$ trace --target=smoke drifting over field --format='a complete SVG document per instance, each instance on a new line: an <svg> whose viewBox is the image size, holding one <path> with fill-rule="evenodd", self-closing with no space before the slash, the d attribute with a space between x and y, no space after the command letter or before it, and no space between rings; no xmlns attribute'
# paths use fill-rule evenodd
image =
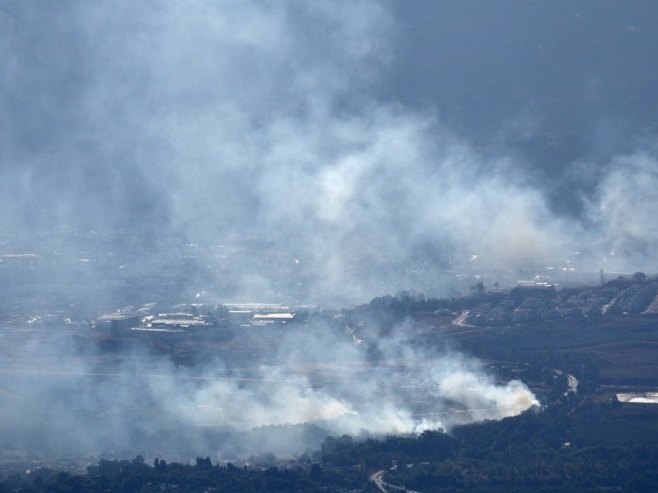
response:
<svg viewBox="0 0 658 493"><path fill-rule="evenodd" d="M185 459L201 453L227 457L271 452L289 455L317 449L326 434L377 435L420 433L428 428L449 430L455 425L516 415L539 403L522 382L496 383L476 361L452 351L417 347L410 339L400 336L374 341L371 348L381 353L377 359L368 358L363 344L356 345L349 335L323 325L277 332L271 343L268 365L258 359L245 361L242 368L229 370L221 360L211 361L195 369L177 369L167 358L150 355L144 347L111 364L87 351L83 357L70 344L34 339L30 345L3 359L0 382L2 388L0 416L0 450L32 450L51 455L71 454L80 455L107 452L154 455L178 454Z"/></svg>

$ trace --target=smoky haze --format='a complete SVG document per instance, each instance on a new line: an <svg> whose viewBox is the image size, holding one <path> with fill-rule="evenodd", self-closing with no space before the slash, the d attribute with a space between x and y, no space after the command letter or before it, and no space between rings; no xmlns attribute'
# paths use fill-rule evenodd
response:
<svg viewBox="0 0 658 493"><path fill-rule="evenodd" d="M280 299L301 303L355 303L407 287L433 294L454 294L455 277L508 281L535 274L546 266L585 271L656 272L658 157L655 142L658 33L653 2L576 2L288 2L65 2L0 1L0 213L3 255L36 254L40 271L30 271L32 292L2 259L4 282L15 287L3 303L28 295L114 310L117 305L197 296L214 302ZM109 395L116 396L122 407L142 395L150 404L173 410L143 433L202 423L187 419L178 399L211 410L210 396L243 403L224 411L231 422L240 417L250 426L320 421L330 430L357 432L366 421L376 432L408 432L445 425L441 417L415 418L392 390L398 378L386 372L385 400L374 410L355 403L355 394L377 402L365 387L310 390L303 374L258 369L258 377L285 382L265 389L259 384L199 383L157 359L134 357L115 372L136 378L134 386L109 384L107 393L97 393L89 382L101 375L83 361L61 371L76 377L57 385L30 383L5 415L19 430L45 421L46 417L18 412L41 400L52 403L65 437L88 409L111 409ZM403 342L404 359L426 362L433 388L464 406L472 420L516 414L536 402L522 383L497 384L475 363L453 351L429 355ZM107 435L77 433L80 442L129 444L126 419L111 414ZM326 346L332 356L353 350L332 339ZM155 270L171 273L165 283L151 281ZM73 349L53 347L53 362ZM38 361L28 346L24 361ZM454 389L480 389L465 397ZM70 395L84 397L72 409ZM311 339L308 347L321 347L323 340Z"/></svg>
<svg viewBox="0 0 658 493"><path fill-rule="evenodd" d="M319 321L299 329L266 329L258 337L267 340L268 350L257 357L229 364L217 356L191 368L178 368L171 360L140 344L124 349L116 358L88 345L82 352L73 340L46 332L37 337L25 333L11 339L11 350L7 350L9 336L5 333L0 372L0 451L33 451L50 458L63 455L84 456L108 453L121 455L170 456L186 461L201 453L218 457L243 457L268 453L289 456L318 449L326 435L379 436L393 434L418 434L428 429L449 431L456 425L514 416L540 404L532 392L521 381L499 382L487 373L481 363L446 346L429 348L414 342L408 327L400 326L385 338L374 337L355 344L352 335Z"/></svg>
<svg viewBox="0 0 658 493"><path fill-rule="evenodd" d="M651 191L657 179L652 93L657 75L652 63L658 36L645 11L656 7L640 2L622 6L611 2L503 2L494 6L478 2L315 4L240 2L199 2L183 6L148 1L140 4L67 2L55 6L29 2L3 2L0 17L2 36L2 223L7 232L64 225L84 230L126 230L146 235L152 244L170 234L189 242L216 245L257 238L269 242L267 249L278 261L286 260L285 274L303 268L306 293L360 300L404 287L429 288L409 273L436 268L452 256L480 255L479 271L512 271L584 252L582 270L654 271L656 231L650 220L656 208ZM260 292L273 282L270 275L254 271Z"/></svg>

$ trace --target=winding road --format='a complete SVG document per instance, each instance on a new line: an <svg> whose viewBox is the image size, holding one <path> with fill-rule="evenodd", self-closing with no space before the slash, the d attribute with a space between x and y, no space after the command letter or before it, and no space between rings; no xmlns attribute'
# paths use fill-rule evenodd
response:
<svg viewBox="0 0 658 493"><path fill-rule="evenodd" d="M406 488L385 482L384 478L385 470L379 470L371 475L370 479L375 485L382 493L388 493L391 491L399 491L409 493L420 493L415 491L406 489Z"/></svg>

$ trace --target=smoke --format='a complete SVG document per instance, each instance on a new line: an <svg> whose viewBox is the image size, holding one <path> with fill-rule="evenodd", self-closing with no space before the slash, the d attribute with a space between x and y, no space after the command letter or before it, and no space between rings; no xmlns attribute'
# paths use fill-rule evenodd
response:
<svg viewBox="0 0 658 493"><path fill-rule="evenodd" d="M282 300L300 303L353 303L408 287L439 296L483 276L490 282L575 269L582 272L656 270L655 190L658 166L653 127L623 116L653 102L653 76L621 64L627 87L605 73L611 56L652 68L655 26L636 23L632 32L605 9L591 9L581 17L557 1L537 7L557 15L539 17L557 29L508 28L535 19L533 5L483 9L483 15L504 21L472 27L472 16L445 2L426 18L387 2L207 2L62 2L47 4L25 1L0 4L0 213L1 253L35 253L40 257L22 270L1 261L3 323L50 309L91 312L166 300ZM500 386L463 355L426 352L406 341L369 341L386 357L415 362L412 389L406 372L372 364L348 342L320 330L314 336L276 344L291 365L317 361L356 365L363 370L332 376L333 384L320 385L304 371L259 366L242 379L218 378L223 361L207 366L205 375L187 374L164 361L138 354L112 370L70 357L72 348L48 351L52 363L41 366L43 346L23 356L34 376L2 398L14 403L2 409L9 427L51 437L53 449L71 437L84 448L129 446L187 423L189 443L199 438L202 425L239 427L317 422L332 432L407 432L517 414L535 403L533 395L518 382ZM590 58L585 47L599 44L598 19L606 28L613 48ZM440 42L426 43L414 33L429 21L441 22ZM561 82L550 97L525 98L533 87L552 86L551 81ZM416 410L419 387L432 404L423 412ZM433 98L417 94L417 83L441 94ZM637 84L651 88L646 102L632 90ZM498 44L495 25L511 35ZM561 53L586 53L565 63ZM133 402L139 419L125 419ZM59 375L51 359L64 361ZM628 101L629 112L614 113ZM182 447L180 433L170 439Z"/></svg>
<svg viewBox="0 0 658 493"><path fill-rule="evenodd" d="M646 265L650 271L656 270L656 262L651 252L658 238L658 232L649 218L657 212L658 205L654 199L651 191L658 181L658 161L651 155L644 152L616 159L611 171L602 182L599 192L598 202L593 205L592 212L595 219L602 227L604 237L609 238L609 252L605 260L613 264L628 262L626 258L631 255L636 265Z"/></svg>
<svg viewBox="0 0 658 493"><path fill-rule="evenodd" d="M267 351L254 357L230 362L212 358L193 368L176 368L168 358L148 352L148 345L139 345L111 357L70 338L45 334L17 337L11 354L4 353L0 370L1 433L0 450L11 451L31 450L47 457L108 453L158 455L178 455L182 460L205 452L219 458L272 452L288 455L317 449L325 435L368 435L413 434L429 429L449 430L456 425L513 416L539 404L532 392L520 381L498 382L484 370L479 362L451 350L425 347L406 334L408 327L401 327L397 335L356 344L352 336L338 327L319 322L304 327L266 330L275 333L258 335L268 339ZM373 350L380 354L376 359L369 356Z"/></svg>
<svg viewBox="0 0 658 493"><path fill-rule="evenodd" d="M646 138L637 144L644 149L615 157L614 150L593 162L589 153L561 164L550 180L542 179L554 164L546 161L531 169L526 143L540 137L563 144L561 135L545 137L541 109L531 106L499 123L495 144L474 145L475 134L450 128L451 112L432 106L404 105L404 90L392 99L387 78L396 75L406 44L405 20L388 4L370 1L347 5L324 2L301 6L289 1L268 6L257 2L196 2L191 5L88 3L72 1L56 8L25 2L4 4L0 17L5 75L2 82L2 213L4 231L33 231L66 225L81 231L114 231L117 238L136 233L160 256L159 246L172 237L213 249L229 244L246 253L228 260L240 275L221 290L216 288L228 279L221 267L224 252L207 252L203 274L189 284L226 296L268 297L268 293L304 301L354 301L406 287L444 295L456 281L441 275L449 263L480 255L474 273L506 281L549 264L559 268L578 251L587 251L577 267L582 271L646 269L655 265L650 221L653 198L633 193L638 182L619 182L628 167L651 172L655 155ZM64 252L77 250L77 238L62 246ZM252 240L267 241L265 249L254 248ZM109 274L98 266L97 279ZM135 279L144 274L129 268ZM565 204L581 204L564 212Z"/></svg>

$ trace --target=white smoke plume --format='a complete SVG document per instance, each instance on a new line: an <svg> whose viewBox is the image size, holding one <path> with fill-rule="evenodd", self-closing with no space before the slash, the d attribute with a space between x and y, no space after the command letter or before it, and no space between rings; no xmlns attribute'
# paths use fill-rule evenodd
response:
<svg viewBox="0 0 658 493"><path fill-rule="evenodd" d="M373 341L381 355L372 360L362 344L355 345L350 335L323 324L280 330L270 341L268 354L243 362L244 367L229 369L219 358L196 368L176 368L166 357L149 354L145 346L135 352L125 351L114 357L74 348L66 338L35 337L28 346L15 346L11 355L4 353L0 370L2 440L0 450L30 450L52 456L67 454L81 455L114 452L151 455L180 454L183 458L209 452L220 458L269 452L290 455L317 448L325 434L371 435L416 434L428 429L449 431L456 425L514 416L540 403L521 381L497 382L476 361L454 351L416 348L412 339L394 335L381 343ZM324 431L310 436L294 429L315 425ZM240 444L233 443L239 433L246 433Z"/></svg>

